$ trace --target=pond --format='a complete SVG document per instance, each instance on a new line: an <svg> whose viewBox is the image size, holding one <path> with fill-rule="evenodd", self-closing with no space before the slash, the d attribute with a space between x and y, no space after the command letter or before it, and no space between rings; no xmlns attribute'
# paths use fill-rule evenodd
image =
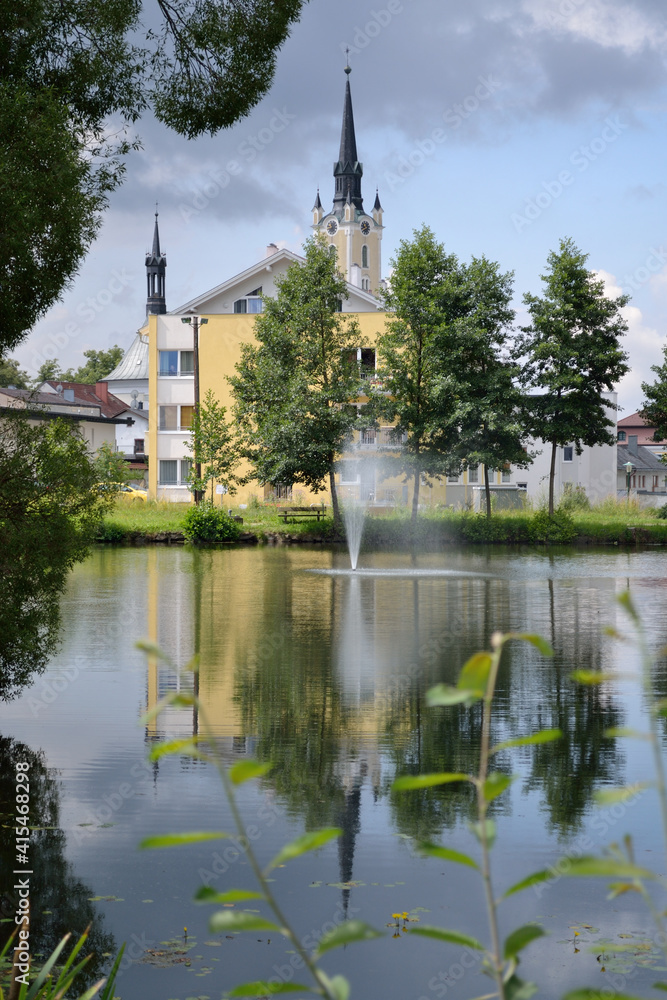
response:
<svg viewBox="0 0 667 1000"><path fill-rule="evenodd" d="M91 924L98 971L124 940L128 947L115 993L125 1000L178 1000L219 997L239 982L264 978L304 982L285 940L262 931L243 935L211 934L206 926L211 910L192 901L202 883L221 891L255 886L247 859L234 840L139 851L142 837L176 831L233 829L215 768L182 755L147 762L147 754L158 740L185 738L209 724L227 764L249 757L274 764L267 776L241 786L240 801L249 836L262 865L289 839L318 826L339 825L343 837L274 871L272 887L306 945L346 918L361 918L384 932L384 938L329 953L322 966L350 978L353 998L396 1000L475 997L492 990L475 952L408 934L414 919L488 939L481 883L471 869L418 855L414 841L426 837L476 856L473 795L465 783L397 795L390 785L402 773L475 770L481 717L477 708L428 709L424 692L437 681L455 682L463 662L498 630L531 630L549 638L557 654L549 661L528 645L513 643L502 664L493 724L494 740L559 726L564 735L558 743L505 751L496 766L519 778L492 806L499 833L492 857L498 894L528 873L554 865L569 852L594 853L631 830L638 862L665 873L656 799L647 789L625 804L600 809L593 804L594 791L652 777L647 744L605 736L610 726L645 727L645 697L626 673L637 666L636 648L606 636L605 627L628 628L616 597L629 587L656 650L667 640L667 562L662 552L511 553L497 550L454 550L430 555L366 554L352 575L346 553L302 546L199 552L176 548L100 549L73 570L61 602L62 642L43 673L1 709L2 917L14 915L12 798L14 763L28 761L31 779L33 945L45 953L65 930ZM633 892L608 901L606 881L555 878L502 904L503 932L535 919L549 934L527 948L520 972L540 982L539 996L552 998L583 984L638 994L664 975L645 908ZM140 715L171 689L193 690L194 676L181 669L198 653L201 718L191 707L171 708L146 726ZM611 671L619 678L598 688L577 687L568 677L574 668ZM169 665L136 649L138 639L155 641L173 661ZM653 679L657 696L667 695L667 674L661 661ZM397 930L391 916L397 912L411 915Z"/></svg>

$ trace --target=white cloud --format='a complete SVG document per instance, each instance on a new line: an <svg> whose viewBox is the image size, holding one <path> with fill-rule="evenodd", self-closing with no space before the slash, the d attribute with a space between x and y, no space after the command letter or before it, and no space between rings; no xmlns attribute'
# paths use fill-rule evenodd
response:
<svg viewBox="0 0 667 1000"><path fill-rule="evenodd" d="M667 43L667 33L657 14L652 16L628 4L612 4L607 0L563 0L547 6L543 0L523 0L523 10L530 15L537 30L547 30L566 33L579 39L590 41L603 47L620 49L629 54L635 54L647 46L653 49L664 50Z"/></svg>

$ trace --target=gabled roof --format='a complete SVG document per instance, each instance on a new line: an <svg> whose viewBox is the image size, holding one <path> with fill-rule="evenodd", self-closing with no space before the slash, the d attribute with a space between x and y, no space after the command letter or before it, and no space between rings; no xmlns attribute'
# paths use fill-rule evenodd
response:
<svg viewBox="0 0 667 1000"><path fill-rule="evenodd" d="M104 382L140 380L149 380L149 349L148 338L138 332L134 340L115 369L105 377Z"/></svg>
<svg viewBox="0 0 667 1000"><path fill-rule="evenodd" d="M64 417L78 421L119 424L124 423L130 425L134 423L134 418L120 418L117 414L110 416L102 413L101 400L97 399L95 403L78 400L64 400L60 394L53 392L42 392L34 390L13 389L2 387L0 391L0 409L9 410L16 409L14 405L5 406L4 399L12 399L21 402L25 405L18 408L32 411L31 416L48 418L55 417ZM122 403L124 412L129 412L127 405Z"/></svg>
<svg viewBox="0 0 667 1000"><path fill-rule="evenodd" d="M84 384L73 382L57 380L48 380L48 384L54 390L54 394L46 392L38 395L47 397L53 404L55 395L58 402L69 402L75 405L82 405L89 406L94 405L99 406L101 415L108 418L116 417L122 412L129 409L128 404L109 392L107 401L96 394L96 386L92 384ZM59 385L64 390L73 390L73 400L66 400L58 390Z"/></svg>
<svg viewBox="0 0 667 1000"><path fill-rule="evenodd" d="M653 435L655 431L655 427L637 412L621 419L617 423L617 429L628 431L632 429L637 431L638 439L641 444L646 444L659 445L667 442L654 440Z"/></svg>
<svg viewBox="0 0 667 1000"><path fill-rule="evenodd" d="M173 310L169 310L169 315L179 315L192 311L206 313L206 303L254 277L260 278L263 272L273 270L276 264L287 262L288 266L293 263L304 263L304 258L286 249L282 249L269 256L217 286L199 295ZM379 310L383 307L373 295L347 282L348 298L357 297L365 304Z"/></svg>
<svg viewBox="0 0 667 1000"><path fill-rule="evenodd" d="M664 463L660 461L660 458L647 448L640 445L634 451L630 451L628 444L617 444L617 466L619 471L625 472L624 466L629 460L637 471L644 472L648 471L665 475L667 469Z"/></svg>

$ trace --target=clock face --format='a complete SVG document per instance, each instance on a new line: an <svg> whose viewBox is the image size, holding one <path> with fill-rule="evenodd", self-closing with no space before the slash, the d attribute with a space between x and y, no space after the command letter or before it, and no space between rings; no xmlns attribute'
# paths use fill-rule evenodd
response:
<svg viewBox="0 0 667 1000"><path fill-rule="evenodd" d="M360 227L362 234L366 236L369 234L371 226L369 220L363 220Z"/></svg>
<svg viewBox="0 0 667 1000"><path fill-rule="evenodd" d="M334 236L338 229L338 225L335 219L331 219L327 224L326 228L329 235Z"/></svg>

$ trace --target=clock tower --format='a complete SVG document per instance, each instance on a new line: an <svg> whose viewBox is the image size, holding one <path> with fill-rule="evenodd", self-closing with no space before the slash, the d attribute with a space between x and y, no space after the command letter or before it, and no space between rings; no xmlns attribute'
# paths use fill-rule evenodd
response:
<svg viewBox="0 0 667 1000"><path fill-rule="evenodd" d="M332 211L325 215L318 192L313 209L313 227L315 231L323 233L330 244L336 247L340 269L347 281L365 291L377 295L380 289L381 269L382 209L377 192L372 212L368 214L364 209L361 188L363 165L358 161L349 77L351 70L348 64L344 69L347 76L339 157L333 168L335 187Z"/></svg>

